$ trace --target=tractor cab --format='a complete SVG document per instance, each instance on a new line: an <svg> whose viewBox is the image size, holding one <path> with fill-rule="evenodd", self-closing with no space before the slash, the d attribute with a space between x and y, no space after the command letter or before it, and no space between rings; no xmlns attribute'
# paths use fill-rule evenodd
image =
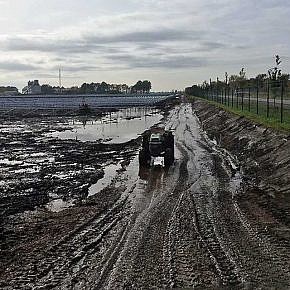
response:
<svg viewBox="0 0 290 290"><path fill-rule="evenodd" d="M139 154L139 161L140 165L145 166L153 166L157 164L162 166L169 167L174 161L174 137L171 131L167 131L163 128L158 128L154 127L144 133L143 136L142 148Z"/></svg>
<svg viewBox="0 0 290 290"><path fill-rule="evenodd" d="M152 133L150 137L149 145L149 149L151 156L155 157L160 156L164 148L163 144L164 140L163 135L162 135L159 133Z"/></svg>

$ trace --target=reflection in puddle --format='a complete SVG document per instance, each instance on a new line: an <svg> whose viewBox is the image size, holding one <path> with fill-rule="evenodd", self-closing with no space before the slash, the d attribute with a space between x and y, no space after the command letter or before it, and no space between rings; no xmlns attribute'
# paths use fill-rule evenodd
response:
<svg viewBox="0 0 290 290"><path fill-rule="evenodd" d="M162 115L156 109L148 108L130 108L126 109L123 109L117 112L112 112L98 120L72 120L69 125L74 129L61 132L53 132L48 135L52 137L57 137L61 139L75 139L81 141L88 141L105 140L105 143L124 143L139 136L137 135L140 134L154 125L162 119Z"/></svg>
<svg viewBox="0 0 290 290"><path fill-rule="evenodd" d="M73 206L74 204L74 200L65 201L62 199L55 199L50 202L45 206L47 210L51 211L52 212L59 212L63 210Z"/></svg>
<svg viewBox="0 0 290 290"><path fill-rule="evenodd" d="M10 160L7 158L3 158L5 159L0 159L0 165L19 165L23 163L22 161Z"/></svg>
<svg viewBox="0 0 290 290"><path fill-rule="evenodd" d="M92 196L104 189L105 187L109 186L113 179L116 175L117 174L117 170L120 169L120 165L118 164L110 164L104 168L104 177L97 182L97 183L92 185L89 189L88 193L88 197Z"/></svg>

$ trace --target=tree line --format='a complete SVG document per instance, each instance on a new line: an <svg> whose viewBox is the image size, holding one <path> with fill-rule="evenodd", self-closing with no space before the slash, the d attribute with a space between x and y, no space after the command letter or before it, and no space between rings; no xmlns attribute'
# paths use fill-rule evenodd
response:
<svg viewBox="0 0 290 290"><path fill-rule="evenodd" d="M0 86L0 94L12 92L12 93L17 92L18 92L18 89L16 87L12 86Z"/></svg>
<svg viewBox="0 0 290 290"><path fill-rule="evenodd" d="M215 80L210 79L209 81L205 81L201 84L196 84L192 86L185 89L185 93L191 95L201 95L204 89L223 89L228 88L232 89L252 87L257 87L262 88L270 84L272 88L278 87L282 84L286 87L290 85L289 82L289 74L282 73L282 71L280 68L281 60L278 54L275 57L275 63L274 67L270 68L267 73L258 74L255 78L247 78L245 68L242 68L239 73L229 76L226 71L224 80L221 80L218 78Z"/></svg>
<svg viewBox="0 0 290 290"><path fill-rule="evenodd" d="M143 81L139 80L136 84L130 87L126 84L110 84L105 82L97 83L91 82L93 83L83 83L80 87L74 86L70 88L58 87L54 87L48 84L41 85L41 90L42 94L54 94L58 93L73 94L114 94L137 93L149 93L152 87L151 82L147 80Z"/></svg>

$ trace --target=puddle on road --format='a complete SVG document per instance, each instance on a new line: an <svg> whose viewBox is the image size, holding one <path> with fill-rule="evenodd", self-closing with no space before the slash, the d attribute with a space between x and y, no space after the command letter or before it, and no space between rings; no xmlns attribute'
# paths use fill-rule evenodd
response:
<svg viewBox="0 0 290 290"><path fill-rule="evenodd" d="M7 158L3 158L5 159L0 159L0 165L21 165L23 162L22 161L10 160Z"/></svg>
<svg viewBox="0 0 290 290"><path fill-rule="evenodd" d="M236 172L236 174L231 178L229 183L232 195L232 198L235 198L238 193L241 189L242 184L243 180L243 176L241 172Z"/></svg>
<svg viewBox="0 0 290 290"><path fill-rule="evenodd" d="M104 168L104 177L98 180L96 184L94 184L89 188L88 193L88 197L90 197L96 194L108 186L109 186L113 179L117 174L117 170L120 169L120 164L110 164Z"/></svg>
<svg viewBox="0 0 290 290"><path fill-rule="evenodd" d="M78 120L70 120L69 125L74 129L60 132L55 132L47 134L50 137L56 137L62 139L73 139L81 141L94 141L102 139L104 143L124 143L138 137L138 134L140 134L154 125L159 122L162 118L160 111L150 108L130 108L126 109L123 109L117 112L110 113L98 120L89 120L83 119L82 121Z"/></svg>
<svg viewBox="0 0 290 290"><path fill-rule="evenodd" d="M62 199L55 199L46 204L45 208L50 211L53 212L59 212L68 208L74 206L74 200L71 200L65 201Z"/></svg>

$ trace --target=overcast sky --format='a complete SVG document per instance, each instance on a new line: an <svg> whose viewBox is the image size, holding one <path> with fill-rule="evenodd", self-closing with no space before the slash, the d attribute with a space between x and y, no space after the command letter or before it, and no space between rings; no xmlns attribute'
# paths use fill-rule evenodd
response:
<svg viewBox="0 0 290 290"><path fill-rule="evenodd" d="M80 85L84 82L101 82L134 84L138 79L150 79L154 90L182 89L186 86L211 78L223 78L225 70L230 74L237 74L241 68L245 67L248 76L254 76L259 73L265 73L274 63L274 54L280 54L283 72L290 73L290 0L114 0L0 0L0 85L15 85L21 89L29 79L39 79L41 83L58 84L58 67L63 67L63 86Z"/></svg>

